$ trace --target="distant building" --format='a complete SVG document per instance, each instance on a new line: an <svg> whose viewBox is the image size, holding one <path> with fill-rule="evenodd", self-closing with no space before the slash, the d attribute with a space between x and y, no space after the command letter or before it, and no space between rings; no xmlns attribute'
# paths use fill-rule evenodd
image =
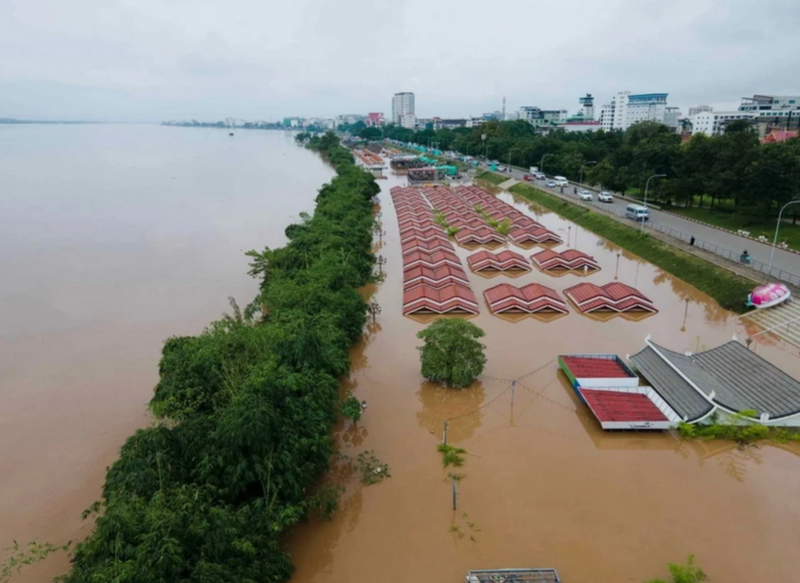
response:
<svg viewBox="0 0 800 583"><path fill-rule="evenodd" d="M567 121L567 110L543 110L535 106L523 106L519 108L518 119L526 121L535 127L550 127L563 124Z"/></svg>
<svg viewBox="0 0 800 583"><path fill-rule="evenodd" d="M366 123L366 117L362 115L356 114L345 114L337 116L336 121L336 127L340 126L344 124L349 124L351 125L361 121Z"/></svg>
<svg viewBox="0 0 800 583"><path fill-rule="evenodd" d="M434 129L453 129L461 127L467 127L468 120L463 118L457 119L448 119L434 118Z"/></svg>
<svg viewBox="0 0 800 583"><path fill-rule="evenodd" d="M693 134L700 133L710 136L714 136L722 134L727 124L737 120L744 120L753 121L755 118L755 114L750 112L734 111L706 111L697 114L689 118Z"/></svg>
<svg viewBox="0 0 800 583"><path fill-rule="evenodd" d="M485 113L482 115L483 119L487 121L496 120L503 121L503 111L495 111L493 112Z"/></svg>
<svg viewBox="0 0 800 583"><path fill-rule="evenodd" d="M755 95L751 98L743 98L739 107L739 111L746 112L754 114L754 122L762 136L774 129L795 130L800 129L800 96L777 96Z"/></svg>
<svg viewBox="0 0 800 583"><path fill-rule="evenodd" d="M612 98L612 102L601 109L601 125L603 130L626 130L633 125L645 121L656 121L664 124L667 105L667 93L631 94L629 90L615 94Z"/></svg>
<svg viewBox="0 0 800 583"><path fill-rule="evenodd" d="M672 106L666 106L665 111L663 123L669 127L677 130L679 126L679 121L681 117L681 113L680 108Z"/></svg>
<svg viewBox="0 0 800 583"><path fill-rule="evenodd" d="M773 130L760 141L763 143L776 143L783 142L790 139L798 138L798 130Z"/></svg>
<svg viewBox="0 0 800 583"><path fill-rule="evenodd" d="M505 121L515 121L519 120L519 113L517 112L507 112L505 117Z"/></svg>
<svg viewBox="0 0 800 583"><path fill-rule="evenodd" d="M600 130L601 128L601 121L595 121L569 120L561 127L568 132L584 132Z"/></svg>
<svg viewBox="0 0 800 583"><path fill-rule="evenodd" d="M472 118L468 119L466 123L466 127L479 127L485 123L486 123L486 119L485 121L482 117L478 118Z"/></svg>
<svg viewBox="0 0 800 583"><path fill-rule="evenodd" d="M372 127L384 126L384 113L374 112L376 113L368 113L366 121L366 125Z"/></svg>
<svg viewBox="0 0 800 583"><path fill-rule="evenodd" d="M713 111L713 107L706 105L701 105L697 106L689 107L687 117L691 117L700 113L709 112Z"/></svg>
<svg viewBox="0 0 800 583"><path fill-rule="evenodd" d="M585 121L593 121L595 113L594 110L594 99L591 94L587 93L585 97L578 98L581 105L580 114Z"/></svg>
<svg viewBox="0 0 800 583"><path fill-rule="evenodd" d="M409 129L415 129L417 122L415 114L412 112L406 113L400 116L399 125L402 127Z"/></svg>
<svg viewBox="0 0 800 583"><path fill-rule="evenodd" d="M408 92L402 92L394 95L392 101L392 122L396 125L403 125L403 117L409 114L415 117L415 98L414 93Z"/></svg>

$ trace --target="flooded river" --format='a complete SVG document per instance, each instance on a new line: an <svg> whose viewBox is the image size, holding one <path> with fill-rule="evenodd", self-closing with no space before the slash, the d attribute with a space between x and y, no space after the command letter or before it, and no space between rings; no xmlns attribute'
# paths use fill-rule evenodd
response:
<svg viewBox="0 0 800 583"><path fill-rule="evenodd" d="M416 334L425 324L402 316L402 266L397 223L387 189L405 181L394 175L381 183L387 278L370 290L383 310L353 353L353 371L345 387L370 404L362 421L337 425L336 436L343 453L353 456L367 448L390 465L392 478L367 488L351 480L332 522L311 521L296 528L287 539L297 570L294 580L303 583L457 583L469 568L554 566L566 583L637 583L666 574L666 563L694 554L716 582L766 581L784 583L800 580L796 549L800 541L800 448L788 445L741 449L726 443L682 442L664 434L602 432L556 370L552 360L561 352L616 352L623 356L640 350L647 334L669 349L697 351L745 334L743 321L684 283L549 212L503 197L599 261L601 270L585 279L572 273L558 278L535 271L512 280L515 285L538 281L559 291L582 280L603 284L619 278L652 298L660 313L637 321L616 317L604 322L575 311L549 322L529 317L516 322L489 314L481 291L508 278L468 275L482 310L472 321L485 330L488 360L485 377L468 390L439 389L420 378ZM0 127L0 464L0 544L35 539L58 543L87 534L79 513L98 496L104 471L129 433L146 424L145 407L156 380L161 342L170 335L195 333L228 308L227 295L246 303L255 293L242 252L250 248L282 244L284 227L302 211L311 209L317 188L333 174L314 154L295 147L287 135L270 132L240 132L136 126ZM458 511L451 510L451 488L437 450L445 418L450 420L448 441L469 451L458 490ZM762 337L753 349L800 377L799 351ZM61 556L18 578L23 582L43 581L67 568ZM521 378L513 405L507 379ZM536 250L513 248L528 256Z"/></svg>
<svg viewBox="0 0 800 583"><path fill-rule="evenodd" d="M336 429L342 452L350 456L368 448L390 465L392 478L368 488L351 481L337 516L330 522L314 521L297 528L289 542L297 564L296 582L409 583L423 580L444 583L462 581L467 569L514 567L555 567L566 583L640 582L667 575L666 562L683 562L690 553L715 581L730 583L759 580L789 583L800 580L796 551L800 536L800 446L772 445L742 449L724 442L684 442L663 433L604 433L578 400L552 361L559 353L612 352L625 356L643 348L645 335L673 350L698 351L746 334L742 320L690 286L554 214L501 195L563 237L565 244L595 256L602 270L585 278L571 273L558 278L535 270L511 281L503 274L489 279L467 271L482 312L471 320L485 330L488 361L484 378L468 390L445 390L426 382L420 377L416 334L425 324L402 316L402 265L397 221L387 189L405 180L397 175L382 183L382 221L388 236L380 252L387 258L385 281L372 291L382 310L375 325L353 353L354 370L347 386L370 405L357 427L345 422ZM650 296L660 313L636 321L617 316L606 321L579 314L571 305L569 315L546 321L528 317L515 322L490 314L481 296L484 289L506 280L518 286L537 281L560 291L581 281L605 284L616 278ZM451 509L451 487L437 450L445 419L450 419L447 441L468 451L458 492L458 510ZM752 348L795 376L800 376L799 350L762 338ZM510 379L522 378L511 403ZM528 257L537 249L510 247ZM463 264L471 251L458 248Z"/></svg>
<svg viewBox="0 0 800 583"><path fill-rule="evenodd" d="M291 135L278 132L238 132L231 138L225 130L150 126L0 126L0 468L0 550L13 540L62 542L83 537L91 526L81 522L80 513L99 496L106 466L114 460L125 437L146 424L145 407L155 385L162 341L171 335L194 334L229 309L227 297L234 296L243 306L257 293L257 283L247 275L246 249L282 245L284 228L303 211L312 211L317 189L334 174L316 155L295 146ZM17 581L42 582L66 570L66 560L60 556L22 575Z"/></svg>

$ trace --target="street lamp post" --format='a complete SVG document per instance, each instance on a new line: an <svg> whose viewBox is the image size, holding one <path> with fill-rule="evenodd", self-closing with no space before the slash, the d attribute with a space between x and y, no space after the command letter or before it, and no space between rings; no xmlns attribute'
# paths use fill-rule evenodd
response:
<svg viewBox="0 0 800 583"><path fill-rule="evenodd" d="M644 205L646 208L647 204L647 196L649 187L649 183L652 178L664 177L667 175L665 174L654 174L647 179L644 200ZM641 231L639 232L643 232L644 225L645 221L643 219L641 222Z"/></svg>
<svg viewBox="0 0 800 583"><path fill-rule="evenodd" d="M518 150L518 148L512 148L509 150L508 159L508 170L510 175L512 173L511 162L511 156L513 151Z"/></svg>
<svg viewBox="0 0 800 583"><path fill-rule="evenodd" d="M768 270L768 274L770 274L771 269L773 261L775 249L777 242L778 234L783 211L789 206L791 205L800 203L800 200L794 200L787 203L780 209L772 248L770 258Z"/></svg>
<svg viewBox="0 0 800 583"><path fill-rule="evenodd" d="M579 185L583 186L582 180L584 167L588 165L592 165L597 164L597 161L588 161L590 162L586 162L581 166L580 173Z"/></svg>
<svg viewBox="0 0 800 583"><path fill-rule="evenodd" d="M544 154L540 162L540 171L543 175L544 173L543 167L544 161L548 156L552 156L556 155L552 153L547 153L545 154Z"/></svg>

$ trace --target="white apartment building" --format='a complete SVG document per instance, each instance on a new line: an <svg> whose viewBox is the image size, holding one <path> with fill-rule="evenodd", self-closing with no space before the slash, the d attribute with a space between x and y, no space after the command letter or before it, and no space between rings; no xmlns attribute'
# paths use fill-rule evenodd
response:
<svg viewBox="0 0 800 583"><path fill-rule="evenodd" d="M394 95L392 101L392 122L396 125L403 125L403 117L409 114L415 117L415 98L414 93L408 92L402 92ZM408 127L404 125L403 127Z"/></svg>
<svg viewBox="0 0 800 583"><path fill-rule="evenodd" d="M629 91L623 91L614 95L610 104L601 107L601 128L607 131L614 130L626 130L634 124L645 121L656 121L664 124L667 107L667 93L633 94Z"/></svg>
<svg viewBox="0 0 800 583"><path fill-rule="evenodd" d="M733 111L705 111L692 116L688 119L692 125L692 134L701 133L710 136L714 136L722 134L726 125L732 121L744 119L752 121L756 116L753 112Z"/></svg>

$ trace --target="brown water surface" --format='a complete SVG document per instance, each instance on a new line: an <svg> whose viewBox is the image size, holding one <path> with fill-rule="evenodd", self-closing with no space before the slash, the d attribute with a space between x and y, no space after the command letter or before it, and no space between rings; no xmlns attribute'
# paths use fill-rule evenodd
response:
<svg viewBox="0 0 800 583"><path fill-rule="evenodd" d="M117 457L120 445L135 429L147 425L145 407L155 385L162 341L172 335L195 334L230 308L225 298L233 295L243 307L256 294L257 282L247 276L246 249L282 245L284 228L303 211L312 211L317 189L334 174L316 155L294 145L290 133L237 131L234 138L222 130L127 125L47 126L0 126L0 469L0 554L13 540L62 542L83 537L91 525L81 522L80 513L99 496L106 466ZM63 555L24 573L17 581L43 582L67 569Z"/></svg>
<svg viewBox="0 0 800 583"><path fill-rule="evenodd" d="M382 184L382 220L388 237L380 251L387 259L387 277L373 295L382 308L376 324L353 353L353 370L347 386L370 405L357 427L343 422L336 431L343 453L353 456L367 448L390 465L392 478L366 488L351 478L340 510L331 522L312 521L298 528L289 539L297 570L294 580L304 583L410 583L420 581L459 582L470 568L556 567L566 583L640 582L667 575L666 562L681 562L691 553L716 582L730 583L750 581L797 582L800 578L797 550L800 539L800 448L794 445L739 448L728 442L685 442L665 433L604 433L581 405L552 360L560 353L613 352L625 356L643 348L645 335L674 350L695 351L713 347L746 332L741 320L693 287L552 213L500 195L563 236L565 244L595 256L602 268L596 273L551 275L534 270L508 281L502 276L486 278L466 270L482 309L472 321L485 330L488 361L484 377L467 390L447 390L420 378L416 335L426 320L402 317L402 266L397 224L388 189L405 181L395 174ZM653 300L660 313L647 317L589 317L571 307L568 316L547 319L498 317L489 313L481 292L504 280L518 286L537 281L560 291L583 280L603 285L616 279L639 289ZM448 441L469 451L458 491L458 511L451 510L451 487L437 451L445 419L449 419ZM800 378L799 351L762 338L752 349ZM520 378L512 407L509 379ZM463 261L473 251L456 248ZM511 248L528 257L535 249Z"/></svg>

